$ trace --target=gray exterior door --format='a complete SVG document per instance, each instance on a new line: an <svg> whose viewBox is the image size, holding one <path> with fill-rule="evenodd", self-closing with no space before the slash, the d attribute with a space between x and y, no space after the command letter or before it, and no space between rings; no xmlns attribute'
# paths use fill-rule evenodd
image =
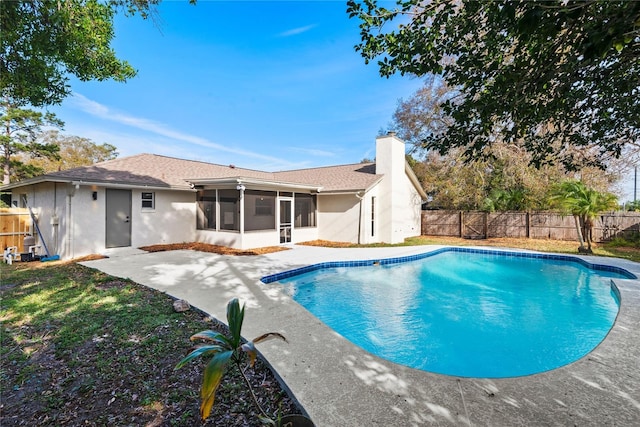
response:
<svg viewBox="0 0 640 427"><path fill-rule="evenodd" d="M107 248L131 246L131 190L110 189L106 189L106 240L105 245Z"/></svg>

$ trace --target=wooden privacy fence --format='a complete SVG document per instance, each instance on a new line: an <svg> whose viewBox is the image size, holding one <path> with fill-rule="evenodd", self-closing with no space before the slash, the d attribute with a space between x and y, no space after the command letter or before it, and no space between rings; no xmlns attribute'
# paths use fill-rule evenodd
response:
<svg viewBox="0 0 640 427"><path fill-rule="evenodd" d="M16 208L0 208L0 248L3 252L6 247L14 246L18 246L18 253L26 252L29 248L24 248L24 239L25 235L33 235L32 222L28 209Z"/></svg>
<svg viewBox="0 0 640 427"><path fill-rule="evenodd" d="M503 237L547 239L558 240L578 240L573 216L563 216L556 212L492 212L435 210L422 212L421 235L442 236L452 236L472 239L497 238ZM606 241L615 237L640 232L640 213L632 212L607 212L598 216L594 222L593 235L593 241Z"/></svg>

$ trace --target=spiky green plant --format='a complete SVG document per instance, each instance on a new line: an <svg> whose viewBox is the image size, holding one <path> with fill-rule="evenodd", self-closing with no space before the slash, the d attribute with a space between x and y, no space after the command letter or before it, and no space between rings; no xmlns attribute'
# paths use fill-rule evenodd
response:
<svg viewBox="0 0 640 427"><path fill-rule="evenodd" d="M201 399L200 413L203 420L209 416L215 400L215 394L227 367L230 363L237 367L248 388L256 406L264 418L270 419L259 403L242 367L245 352L248 354L250 368L254 365L257 355L256 344L275 338L280 339L286 342L286 338L282 334L274 332L266 333L250 341L243 343L241 333L244 316L244 305L240 306L238 299L234 298L227 304L227 316L229 331L229 336L210 330L200 332L191 336L191 341L202 340L207 342L196 347L176 365L175 369L179 369L189 362L199 357L210 358L204 372L200 395Z"/></svg>

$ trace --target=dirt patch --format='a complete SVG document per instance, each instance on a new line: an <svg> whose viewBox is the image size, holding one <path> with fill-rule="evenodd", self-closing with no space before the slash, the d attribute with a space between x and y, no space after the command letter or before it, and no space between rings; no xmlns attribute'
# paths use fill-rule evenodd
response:
<svg viewBox="0 0 640 427"><path fill-rule="evenodd" d="M260 255L287 250L289 249L287 248L279 246L274 246L252 249L241 250L228 247L197 242L193 242L189 243L167 244L152 245L140 247L139 249L149 252L157 252L177 250L192 250L204 252L213 253L224 255L241 256L251 256Z"/></svg>
<svg viewBox="0 0 640 427"><path fill-rule="evenodd" d="M122 280L116 279L113 280L99 283L95 284L95 288L98 290L121 289L124 288L128 285L128 282Z"/></svg>

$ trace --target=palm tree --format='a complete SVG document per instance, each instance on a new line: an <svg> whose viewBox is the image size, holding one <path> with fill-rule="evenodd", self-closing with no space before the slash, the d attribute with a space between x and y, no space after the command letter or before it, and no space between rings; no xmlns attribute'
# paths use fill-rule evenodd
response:
<svg viewBox="0 0 640 427"><path fill-rule="evenodd" d="M582 253L592 253L592 239L593 221L600 212L617 208L617 197L611 193L599 192L586 186L583 182L575 180L567 180L562 182L553 188L550 198L551 205L561 210L562 214L568 214L573 215L580 244L578 251ZM585 240L588 246L585 249Z"/></svg>

